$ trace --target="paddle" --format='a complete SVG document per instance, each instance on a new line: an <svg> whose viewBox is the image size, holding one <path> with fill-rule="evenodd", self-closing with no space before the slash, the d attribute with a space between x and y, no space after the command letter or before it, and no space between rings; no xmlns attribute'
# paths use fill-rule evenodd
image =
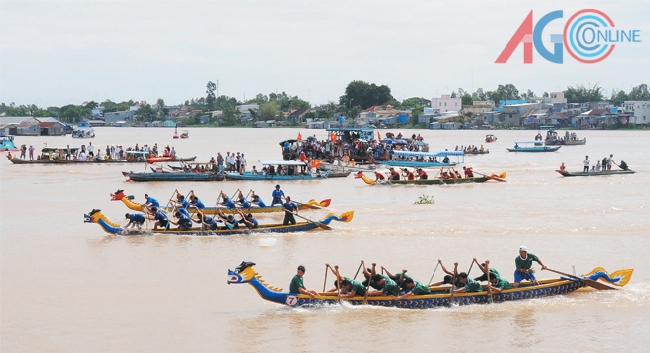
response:
<svg viewBox="0 0 650 353"><path fill-rule="evenodd" d="M328 272L328 270L329 264L326 264L325 273L323 288L323 292L327 291L326 290L326 283Z"/></svg>
<svg viewBox="0 0 650 353"><path fill-rule="evenodd" d="M474 170L474 173L481 175L482 175L488 178L488 180L495 180L501 182L507 182L507 181L503 179L498 177L499 176L489 176L482 173L476 172Z"/></svg>
<svg viewBox="0 0 650 353"><path fill-rule="evenodd" d="M376 263L372 263L372 267L370 275L367 282L366 289L364 296L364 298L362 304L366 305L367 304L367 300L369 289L370 281L371 283L372 279L376 273L375 269Z"/></svg>
<svg viewBox="0 0 650 353"><path fill-rule="evenodd" d="M401 274L400 279L400 280L398 284L398 293L395 298L394 300L398 300L396 299L398 298L400 293L401 287L404 281L405 272L406 274L407 270L405 269L404 268Z"/></svg>
<svg viewBox="0 0 650 353"><path fill-rule="evenodd" d="M428 286L430 286L433 279L436 271L439 265L439 263L437 263L435 267L432 275L429 282L428 281Z"/></svg>
<svg viewBox="0 0 650 353"><path fill-rule="evenodd" d="M456 261L454 264L454 270L452 278L452 282L450 290L450 296L448 304L450 306L454 305L453 304L454 296L454 292L453 292L455 285L456 282L455 281L457 274L457 268L458 264Z"/></svg>
<svg viewBox="0 0 650 353"><path fill-rule="evenodd" d="M491 275L489 269L489 260L486 260L485 272L488 280L487 293L488 291L488 303L492 303L493 302L493 298L490 286L491 286Z"/></svg>
<svg viewBox="0 0 650 353"><path fill-rule="evenodd" d="M473 265L475 261L473 260L467 273L468 277L472 269Z"/></svg>
<svg viewBox="0 0 650 353"><path fill-rule="evenodd" d="M340 286L341 286L340 278L339 269L338 265L335 265L335 271L337 279L337 295L339 303L340 305L341 303L341 290Z"/></svg>
<svg viewBox="0 0 650 353"><path fill-rule="evenodd" d="M355 274L354 278L352 279L356 280L356 278L359 272L360 271L363 264L363 263L364 262L360 263L360 265L356 273Z"/></svg>
<svg viewBox="0 0 650 353"><path fill-rule="evenodd" d="M296 213L292 212L289 213L291 213L295 216L296 216L309 222L314 224L323 229L327 230L331 230L331 227L328 226L322 223L317 221L313 221L305 217L301 216Z"/></svg>
<svg viewBox="0 0 650 353"><path fill-rule="evenodd" d="M617 288L612 287L603 283L593 280L576 276L565 273L555 270L551 269L547 267L546 270L565 276L571 278L579 280L583 282L588 286L599 290L616 290Z"/></svg>

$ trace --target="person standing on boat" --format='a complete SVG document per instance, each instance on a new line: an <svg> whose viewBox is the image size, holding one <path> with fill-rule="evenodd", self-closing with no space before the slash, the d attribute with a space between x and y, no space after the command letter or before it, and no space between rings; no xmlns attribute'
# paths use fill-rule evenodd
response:
<svg viewBox="0 0 650 353"><path fill-rule="evenodd" d="M599 160L597 160L597 163L595 167L595 172L600 172L601 168L601 161Z"/></svg>
<svg viewBox="0 0 650 353"><path fill-rule="evenodd" d="M285 216L283 221L283 225L296 224L296 221L294 217L294 214L298 215L298 207L295 203L291 202L290 196L286 196L285 202L282 206L285 211Z"/></svg>
<svg viewBox="0 0 650 353"><path fill-rule="evenodd" d="M285 195L283 191L280 189L280 185L279 184L275 186L275 189L272 193L272 197L273 197L272 201L271 206L278 204L282 205L282 199Z"/></svg>
<svg viewBox="0 0 650 353"><path fill-rule="evenodd" d="M564 162L563 161L560 167L560 170L563 171L567 170L566 169L566 167Z"/></svg>
<svg viewBox="0 0 650 353"><path fill-rule="evenodd" d="M613 158L613 154L610 154L610 156L607 161L607 171L610 171L613 163L614 163Z"/></svg>
<svg viewBox="0 0 650 353"><path fill-rule="evenodd" d="M87 147L88 155L91 159L94 158L94 147L91 142L90 141Z"/></svg>
<svg viewBox="0 0 650 353"><path fill-rule="evenodd" d="M531 268L533 261L538 262L542 266L542 270L546 270L546 267L538 257L533 254L527 252L526 246L521 246L519 249L519 256L515 258L516 269L514 273L514 287L517 288L522 280L529 280L535 285L539 284L534 274L535 270Z"/></svg>
<svg viewBox="0 0 650 353"><path fill-rule="evenodd" d="M65 157L66 160L70 160L72 155L71 149L69 145L67 145Z"/></svg>
<svg viewBox="0 0 650 353"><path fill-rule="evenodd" d="M130 227L135 229L136 225L139 230L145 222L146 220L144 214L137 213L129 214L131 213L126 213L125 218L129 219L129 223L125 226L125 229L128 229Z"/></svg>
<svg viewBox="0 0 650 353"><path fill-rule="evenodd" d="M453 293L478 292L480 292L483 290L482 287L479 282L476 281L468 277L467 273L463 272L462 272L458 274L459 282L463 284L463 287L458 289L453 290Z"/></svg>
<svg viewBox="0 0 650 353"><path fill-rule="evenodd" d="M246 169L247 162L246 161L244 153L242 153L240 159L240 168L239 173L243 175L245 173Z"/></svg>
<svg viewBox="0 0 650 353"><path fill-rule="evenodd" d="M304 266L300 265L297 269L297 273L291 280L289 288L289 292L295 294L302 294L309 295L313 299L318 293L314 290L308 289L304 286L303 281L303 277L306 270Z"/></svg>
<svg viewBox="0 0 650 353"><path fill-rule="evenodd" d="M225 172L224 171L224 159L222 155L218 151L217 158L218 172L221 173Z"/></svg>
<svg viewBox="0 0 650 353"><path fill-rule="evenodd" d="M588 156L586 156L584 161L583 162L583 172L589 172L590 162Z"/></svg>
<svg viewBox="0 0 650 353"><path fill-rule="evenodd" d="M29 156L30 160L34 160L34 153L35 147L34 149L33 145L30 145L29 150Z"/></svg>

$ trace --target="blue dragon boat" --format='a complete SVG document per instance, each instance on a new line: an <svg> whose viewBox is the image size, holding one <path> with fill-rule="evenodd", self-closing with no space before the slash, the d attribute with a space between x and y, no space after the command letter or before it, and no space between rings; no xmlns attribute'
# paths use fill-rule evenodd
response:
<svg viewBox="0 0 650 353"><path fill-rule="evenodd" d="M396 296L379 296L367 297L365 305L403 308L412 309L423 309L456 305L465 305L494 303L523 300L568 294L586 286L591 281L602 280L609 284L621 287L628 283L634 269L619 270L611 274L599 267L580 277L564 277L539 281L539 285L527 286L505 290L498 294L491 294L486 291L470 293L457 293L450 296L450 286L430 287L432 294L411 296L401 300L395 300ZM247 283L251 285L264 300L293 307L297 307L339 304L344 301L352 305L364 305L364 296L358 296L339 300L337 293L327 292L321 292L312 299L309 295L286 292L281 288L269 286L254 269L255 263L243 261L235 270L228 270L228 284L238 284Z"/></svg>
<svg viewBox="0 0 650 353"><path fill-rule="evenodd" d="M354 210L345 212L340 215L329 213L323 220L317 221L312 221L298 222L292 225L274 224L260 224L258 228L253 228L249 229L245 227L234 229L212 230L199 227L188 230L161 229L155 230L138 230L122 228L119 224L109 221L98 209L94 209L84 216L84 223L98 223L106 233L114 235L135 235L158 234L174 235L195 236L223 236L260 233L285 233L306 231L310 231L321 228L325 229L329 229L328 225L331 221L350 222L354 216Z"/></svg>
<svg viewBox="0 0 650 353"><path fill-rule="evenodd" d="M519 141L515 142L514 148L506 148L510 152L554 152L560 149L563 146L547 146L543 140L537 140L533 141Z"/></svg>
<svg viewBox="0 0 650 353"><path fill-rule="evenodd" d="M453 166L464 162L464 151L449 151L427 152L417 152L396 150L391 152L391 156L389 160L376 160L375 163L384 165L400 167L413 167L417 168L440 167ZM450 155L456 157L456 162L444 161L445 157L448 161Z"/></svg>
<svg viewBox="0 0 650 353"><path fill-rule="evenodd" d="M317 170L309 174L301 174L300 172L302 168L306 168L306 163L301 161L283 160L259 160L263 167L258 173L247 172L243 173L231 172L226 173L226 179L237 180L272 180L277 181L300 180L313 180L327 178L329 172L321 172ZM282 173L277 170L281 168L287 172ZM272 166L273 168L274 172L270 171Z"/></svg>

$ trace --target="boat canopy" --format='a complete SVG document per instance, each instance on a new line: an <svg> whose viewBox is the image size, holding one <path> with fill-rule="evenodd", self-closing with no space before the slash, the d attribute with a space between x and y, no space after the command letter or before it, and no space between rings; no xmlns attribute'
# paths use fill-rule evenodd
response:
<svg viewBox="0 0 650 353"><path fill-rule="evenodd" d="M303 166L307 164L305 162L290 160L289 161L283 160L259 160L259 162L263 165L284 165Z"/></svg>
<svg viewBox="0 0 650 353"><path fill-rule="evenodd" d="M448 151L426 152L398 151L393 151L393 156L404 157L408 157L427 158L451 156L464 156L464 151Z"/></svg>

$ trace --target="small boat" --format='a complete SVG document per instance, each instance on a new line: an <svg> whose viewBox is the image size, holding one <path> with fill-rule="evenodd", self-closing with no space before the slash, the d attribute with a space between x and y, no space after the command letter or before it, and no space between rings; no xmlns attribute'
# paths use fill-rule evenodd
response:
<svg viewBox="0 0 650 353"><path fill-rule="evenodd" d="M484 141L488 143L497 141L498 138L495 135L491 134L487 134Z"/></svg>
<svg viewBox="0 0 650 353"><path fill-rule="evenodd" d="M413 295L401 300L396 300L396 296L361 296L339 299L337 292L319 292L313 299L310 295L294 293L268 285L254 269L255 263L243 261L235 270L228 270L228 284L249 284L255 289L262 299L279 304L294 307L333 305L339 305L343 302L353 305L362 305L392 307L410 309L423 309L439 307L449 307L453 305L467 305L495 303L524 300L560 295L566 295L586 286L590 286L597 289L617 289L613 285L619 287L626 285L631 278L634 269L627 269L616 271L610 274L602 268L596 268L589 273L581 276L564 276L554 279L539 280L539 285L526 285L522 283L521 287L504 290L499 294L488 292L485 285L482 292L458 293L450 294L450 286L429 287L432 294L420 295Z"/></svg>
<svg viewBox="0 0 650 353"><path fill-rule="evenodd" d="M117 235L135 235L154 234L159 235L163 234L170 235L201 236L223 236L243 234L266 233L284 233L309 231L321 228L326 229L330 229L327 225L333 221L345 222L349 222L353 219L354 211L348 211L338 215L331 213L326 216L323 220L315 221L308 220L304 222L298 222L292 225L274 224L260 224L258 228L246 228L215 230L206 229L199 227L188 230L175 230L169 229L147 230L138 230L124 229L120 225L109 221L98 209L94 209L84 216L84 223L98 223L106 233Z"/></svg>
<svg viewBox="0 0 650 353"><path fill-rule="evenodd" d="M78 126L73 129L71 136L73 138L93 138L95 137L95 133L93 128L88 125L90 124L86 121L82 121L78 123Z"/></svg>
<svg viewBox="0 0 650 353"><path fill-rule="evenodd" d="M466 155L475 155L490 154L489 149L487 149L482 151L480 150L464 151Z"/></svg>
<svg viewBox="0 0 650 353"><path fill-rule="evenodd" d="M376 181L366 177L361 171L355 175L355 179L362 179L367 185L432 185L453 184L476 183L482 183L491 180L505 181L506 173L502 173L501 175L493 174L489 176L475 177L468 177L453 179L442 179L438 178L422 179L409 180L405 179L395 180L388 180L390 179Z"/></svg>
<svg viewBox="0 0 650 353"><path fill-rule="evenodd" d="M11 135L8 135L3 132L0 132L0 152L6 152L10 151L13 152L20 151L14 144L14 140L15 136Z"/></svg>
<svg viewBox="0 0 650 353"><path fill-rule="evenodd" d="M111 201L121 201L131 210L143 212L145 207L141 204L133 201L134 197L125 195L123 190L118 190L114 193L110 194L111 198ZM283 206L279 205L273 206L264 206L266 207L253 206L249 208L236 207L236 209L252 213L267 213L284 212ZM299 210L322 209L330 206L331 199L326 199L319 202L313 199L305 203L296 202ZM229 212L228 207L207 207L202 211L206 214L215 215L218 209L225 213ZM161 207L167 212L171 212L174 207Z"/></svg>
<svg viewBox="0 0 650 353"><path fill-rule="evenodd" d="M180 133L180 137L181 139L185 139L189 138L189 134L187 130L182 130L181 135Z"/></svg>
<svg viewBox="0 0 650 353"><path fill-rule="evenodd" d="M400 167L409 167L426 168L433 167L454 166L462 162L460 161L461 157L464 157L464 151L449 151L427 152L418 152L395 150L391 152L391 158L388 160L376 160L375 162L379 164ZM455 156L457 160L456 162L452 162L449 160L449 156ZM442 159L439 162L438 158Z"/></svg>
<svg viewBox="0 0 650 353"><path fill-rule="evenodd" d="M575 140L571 139L567 140L559 140L561 143L567 146L580 145L585 145L586 143L586 138L584 138L580 140Z"/></svg>
<svg viewBox="0 0 650 353"><path fill-rule="evenodd" d="M125 151L126 159L108 159L95 157L84 160L66 159L66 148L53 148L50 147L41 149L41 155L37 156L37 159L31 160L12 158L11 162L15 164L106 164L129 163L142 163L149 154L148 152L130 151ZM172 157L149 158L149 160L155 160L159 159L165 161L171 160L178 161L183 161L187 162L196 160L196 155L195 157L170 159ZM72 154L75 155L81 148L70 148Z"/></svg>
<svg viewBox="0 0 650 353"><path fill-rule="evenodd" d="M352 172L353 171L346 171L333 170L329 171L324 171L322 172L327 172L328 178L344 178L349 176Z"/></svg>
<svg viewBox="0 0 650 353"><path fill-rule="evenodd" d="M636 173L635 171L627 169L628 170L612 170L608 171L588 172L569 172L565 170L556 170L558 173L565 177L586 176L599 176L603 175L624 174L632 174Z"/></svg>
<svg viewBox="0 0 650 353"><path fill-rule="evenodd" d="M136 173L131 171L129 172L122 172L123 175L128 178L128 180L139 182L164 181L221 181L225 178L223 173L209 172L176 171L172 172L164 172L151 168L153 172L146 172Z"/></svg>
<svg viewBox="0 0 650 353"><path fill-rule="evenodd" d="M196 156L185 158L171 157L167 156L169 157L151 157L146 160L149 164L152 164L157 162L174 161L190 162L195 160L197 158Z"/></svg>
<svg viewBox="0 0 650 353"><path fill-rule="evenodd" d="M248 172L243 173L231 172L226 173L226 178L234 180L316 180L328 177L328 172L322 173L316 169L316 171L309 174L301 174L300 170L307 167L305 162L289 160L259 160L263 167L259 173L255 174Z"/></svg>
<svg viewBox="0 0 650 353"><path fill-rule="evenodd" d="M560 149L563 146L547 146L543 140L536 140L534 141L521 141L515 142L514 148L506 148L510 152L554 152ZM523 147L518 145L522 143Z"/></svg>

